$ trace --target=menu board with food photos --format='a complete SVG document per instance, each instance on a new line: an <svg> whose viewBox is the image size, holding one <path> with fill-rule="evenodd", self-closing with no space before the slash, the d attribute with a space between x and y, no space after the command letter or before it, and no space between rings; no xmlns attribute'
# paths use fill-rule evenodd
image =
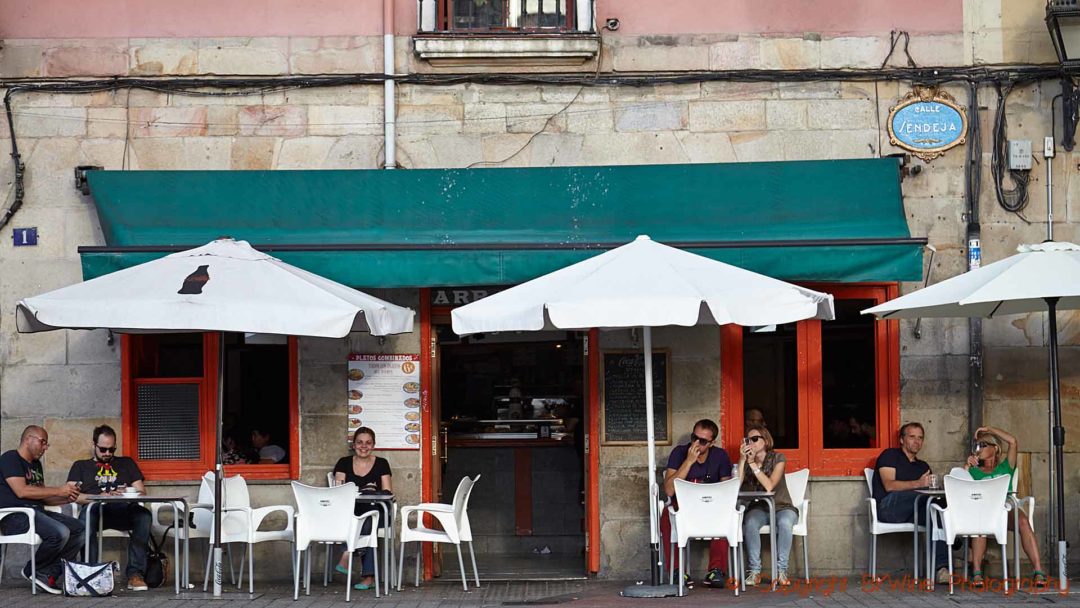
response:
<svg viewBox="0 0 1080 608"><path fill-rule="evenodd" d="M376 433L376 449L419 449L421 424L420 407L420 356L415 354L354 354L349 354L347 375L348 379L347 440L351 442L354 431L362 426L370 428Z"/></svg>

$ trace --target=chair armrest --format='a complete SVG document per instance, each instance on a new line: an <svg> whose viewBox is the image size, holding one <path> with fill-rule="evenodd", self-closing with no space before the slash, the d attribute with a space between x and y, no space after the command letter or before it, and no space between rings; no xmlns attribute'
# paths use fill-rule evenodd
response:
<svg viewBox="0 0 1080 608"><path fill-rule="evenodd" d="M4 508L0 508L0 519L13 514L23 514L30 518L32 524L34 513L34 509L29 507L8 507Z"/></svg>
<svg viewBox="0 0 1080 608"><path fill-rule="evenodd" d="M876 499L870 497L865 500L868 502L868 513L871 520L873 522L878 520L877 514L876 503Z"/></svg>
<svg viewBox="0 0 1080 608"><path fill-rule="evenodd" d="M442 503L421 503L410 507L405 507L402 509L409 508L415 510L419 510L427 512L446 512L453 513L453 505Z"/></svg>
<svg viewBox="0 0 1080 608"><path fill-rule="evenodd" d="M372 510L356 516L349 523L351 541L347 543L347 550L352 551L358 548L371 547L377 547L378 543L378 535L380 514L378 510ZM371 530L366 533L362 533L364 521L372 519Z"/></svg>
<svg viewBox="0 0 1080 608"><path fill-rule="evenodd" d="M810 508L810 499L804 499L799 509L799 518L796 525L803 525L805 526L808 520L808 515Z"/></svg>

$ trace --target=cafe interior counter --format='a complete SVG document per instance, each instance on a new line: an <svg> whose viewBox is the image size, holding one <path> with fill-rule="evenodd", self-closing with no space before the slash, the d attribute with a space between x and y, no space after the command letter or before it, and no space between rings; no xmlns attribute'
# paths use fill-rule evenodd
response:
<svg viewBox="0 0 1080 608"><path fill-rule="evenodd" d="M479 420L457 419L443 425L447 447L557 447L570 444L572 436L564 431L564 420L556 418L538 418L540 419L492 420Z"/></svg>

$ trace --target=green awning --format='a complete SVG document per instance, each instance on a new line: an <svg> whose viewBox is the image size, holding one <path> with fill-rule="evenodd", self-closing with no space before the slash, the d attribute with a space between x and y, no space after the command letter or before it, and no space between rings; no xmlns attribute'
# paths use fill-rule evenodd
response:
<svg viewBox="0 0 1080 608"><path fill-rule="evenodd" d="M902 204L897 159L878 159L793 162L500 169L237 171L90 171L88 178L107 246L81 248L84 278L91 278L226 235L242 239L290 263L358 288L516 284L596 254L597 249L627 242L639 234L778 278L807 281L872 281L917 280L921 277L923 239L910 239Z"/></svg>

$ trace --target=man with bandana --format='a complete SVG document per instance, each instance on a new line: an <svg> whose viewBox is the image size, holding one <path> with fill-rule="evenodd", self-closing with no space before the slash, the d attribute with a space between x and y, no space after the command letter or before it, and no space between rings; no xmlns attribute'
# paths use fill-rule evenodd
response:
<svg viewBox="0 0 1080 608"><path fill-rule="evenodd" d="M89 500L87 496L101 494L120 495L125 488L135 488L140 495L145 493L144 478L136 463L131 458L116 455L116 433L110 426L104 425L95 428L92 437L93 459L74 461L67 480L81 483L81 494L78 501L83 507L80 516L86 525L86 534L91 537L89 562L98 562L96 537L99 517L104 516L104 528L128 531L130 536L126 572L129 591L145 591L148 587L145 580L152 517L150 511L136 502L112 502L95 505L90 516L90 521L86 521Z"/></svg>

